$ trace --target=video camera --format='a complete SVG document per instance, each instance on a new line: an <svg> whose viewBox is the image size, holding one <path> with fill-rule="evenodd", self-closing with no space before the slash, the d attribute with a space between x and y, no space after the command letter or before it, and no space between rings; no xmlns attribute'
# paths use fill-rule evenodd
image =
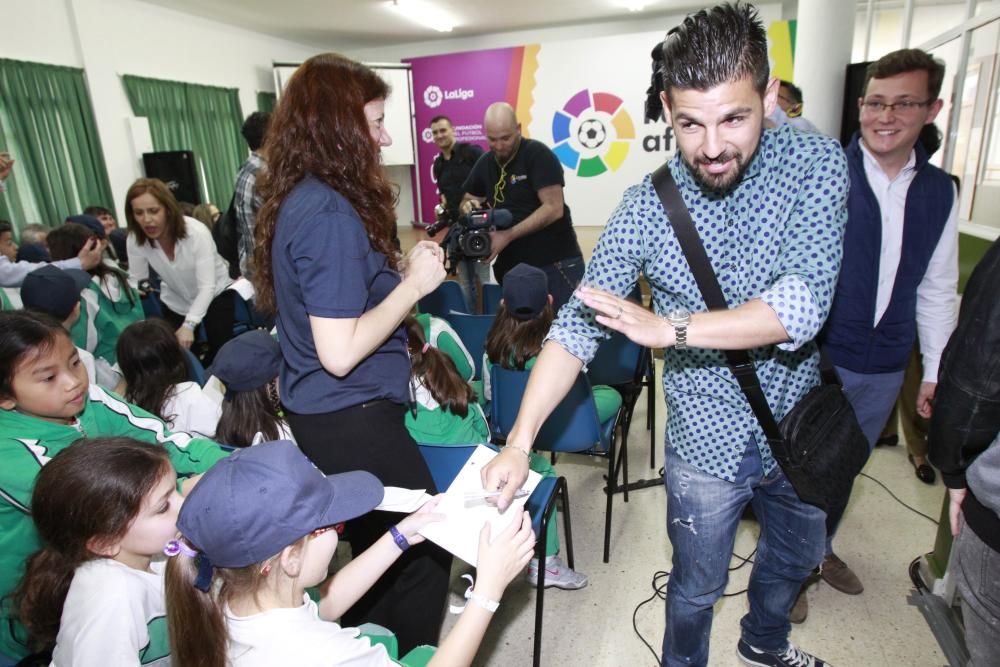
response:
<svg viewBox="0 0 1000 667"><path fill-rule="evenodd" d="M448 228L448 232L440 244L447 256L446 269L453 273L457 262L464 258L478 259L488 257L492 254L490 232L510 228L513 224L512 214L506 209L482 209L474 210L465 215L450 212L440 204L435 207L436 222L425 229L429 236L435 236L441 229Z"/></svg>

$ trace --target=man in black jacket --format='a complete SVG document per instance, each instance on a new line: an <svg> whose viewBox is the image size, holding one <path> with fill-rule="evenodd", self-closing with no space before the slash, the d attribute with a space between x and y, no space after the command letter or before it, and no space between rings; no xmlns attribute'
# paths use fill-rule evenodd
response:
<svg viewBox="0 0 1000 667"><path fill-rule="evenodd" d="M992 665L1000 654L1000 301L995 293L1000 281L1000 239L988 251L972 274L964 292L958 324L942 355L937 392L928 440L931 461L939 468L950 495L949 515L952 533L956 537L950 570L956 574L957 588L961 596L967 645L971 655L970 666Z"/></svg>

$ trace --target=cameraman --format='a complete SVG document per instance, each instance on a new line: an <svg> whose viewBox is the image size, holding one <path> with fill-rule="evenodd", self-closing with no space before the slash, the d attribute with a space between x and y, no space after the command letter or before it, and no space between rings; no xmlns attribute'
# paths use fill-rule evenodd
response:
<svg viewBox="0 0 1000 667"><path fill-rule="evenodd" d="M567 302L584 274L584 263L563 194L564 180L562 166L553 152L541 142L523 138L513 108L507 103L499 102L488 106L484 123L490 151L478 160L463 187L465 194L461 212L466 213L477 205L510 210L514 224L511 228L490 233L493 255L487 261L495 259L494 274L501 284L507 271L521 262L543 269L547 275L554 308L558 308Z"/></svg>
<svg viewBox="0 0 1000 667"><path fill-rule="evenodd" d="M463 199L463 185L477 160L482 156L483 150L478 145L456 142L452 124L448 116L440 115L431 120L430 127L434 141L441 151L434 160L432 168L433 176L440 194L441 203L445 208L447 219L454 222L459 215L459 208ZM463 258L456 268L458 280L470 312L477 312L477 304L479 300L479 285L490 281L490 265L470 258Z"/></svg>

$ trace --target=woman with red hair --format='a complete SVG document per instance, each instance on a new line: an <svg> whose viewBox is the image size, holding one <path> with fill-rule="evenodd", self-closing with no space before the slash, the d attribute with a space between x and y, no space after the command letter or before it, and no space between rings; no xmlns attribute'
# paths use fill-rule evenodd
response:
<svg viewBox="0 0 1000 667"><path fill-rule="evenodd" d="M395 241L394 191L383 170L379 149L392 143L383 123L388 86L372 69L333 53L311 57L293 74L272 116L264 149L268 165L257 180L264 202L255 222L255 282L258 309L277 313L278 336L284 361L279 378L280 397L291 429L302 451L326 474L366 469L387 485L435 492L433 480L403 421L410 397L410 369L404 319L420 298L434 289L445 277L439 246L421 241L404 260L398 257ZM417 645L437 643L447 592L451 557L430 543L410 546L397 537L396 542L406 553L342 619L346 626L372 621L396 632L402 654ZM347 536L356 555L378 540L400 517L377 511L348 523Z"/></svg>

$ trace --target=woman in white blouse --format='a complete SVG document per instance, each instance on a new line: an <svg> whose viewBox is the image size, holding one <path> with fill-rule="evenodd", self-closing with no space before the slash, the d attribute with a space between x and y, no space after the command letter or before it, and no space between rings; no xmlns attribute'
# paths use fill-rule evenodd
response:
<svg viewBox="0 0 1000 667"><path fill-rule="evenodd" d="M225 261L218 253L210 231L199 221L183 216L174 196L161 180L144 178L136 181L127 192L125 210L129 234L127 241L130 282L135 286L148 279L150 266L161 278L160 298L165 317L175 329L178 342L187 349L191 346L197 326L205 320L210 356L231 336L233 305L231 299L218 298L231 283Z"/></svg>

